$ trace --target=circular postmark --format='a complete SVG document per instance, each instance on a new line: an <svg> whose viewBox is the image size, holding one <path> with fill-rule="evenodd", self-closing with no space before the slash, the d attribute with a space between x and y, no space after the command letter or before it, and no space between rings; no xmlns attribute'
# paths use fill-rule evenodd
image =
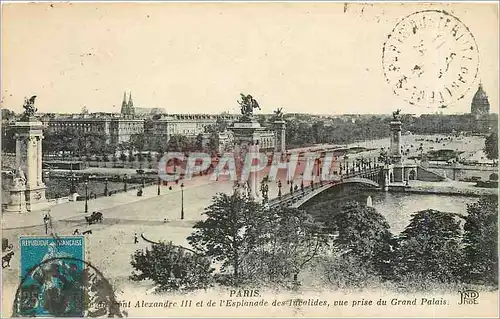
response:
<svg viewBox="0 0 500 319"><path fill-rule="evenodd" d="M89 263L77 258L69 257L57 257L48 259L28 270L17 289L14 299L12 317L34 317L38 316L69 317L124 317L123 313L120 311L119 304L116 300L112 286L104 277L101 272Z"/></svg>
<svg viewBox="0 0 500 319"><path fill-rule="evenodd" d="M456 17L445 11L435 10L426 10L410 14L397 24L389 35L383 46L382 59L384 74L387 81L391 86L394 94L401 97L411 105L444 108L463 98L471 88L478 75L479 61L479 54L475 38L466 25Z"/></svg>

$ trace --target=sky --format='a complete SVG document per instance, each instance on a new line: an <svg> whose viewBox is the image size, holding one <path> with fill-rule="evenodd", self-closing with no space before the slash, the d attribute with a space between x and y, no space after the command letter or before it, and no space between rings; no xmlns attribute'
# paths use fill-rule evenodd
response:
<svg viewBox="0 0 500 319"><path fill-rule="evenodd" d="M39 112L80 112L84 106L91 112L119 112L124 91L131 92L136 107L162 107L169 113L239 113L237 101L241 93L252 94L261 106L261 113L269 113L281 107L285 113L339 114L366 113L388 114L399 108L404 113L467 113L470 109L470 103L480 81L488 95L492 111L498 114L498 65L499 61L498 4L458 3L449 4L393 3L357 4L325 3L81 3L75 4L26 3L22 4L2 4L2 107L21 112L24 98L37 95L36 106ZM394 94L384 75L382 64L382 47L395 25L411 13L427 9L445 10L460 19L474 35L479 52L479 75L463 99L443 109L432 106L413 106Z"/></svg>

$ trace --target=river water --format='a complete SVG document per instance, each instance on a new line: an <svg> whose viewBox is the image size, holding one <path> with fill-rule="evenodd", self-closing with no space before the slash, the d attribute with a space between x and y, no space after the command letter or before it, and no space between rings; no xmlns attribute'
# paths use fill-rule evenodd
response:
<svg viewBox="0 0 500 319"><path fill-rule="evenodd" d="M473 197L424 194L396 193L379 191L360 185L350 186L332 188L325 194L320 194L304 207L307 211L320 220L327 221L334 212L339 210L342 204L349 201L357 201L366 205L368 196L372 197L372 205L378 212L384 216L390 226L392 233L396 235L405 229L414 213L428 209L433 209L444 212L457 213L466 215L467 211L467 204L477 202L478 198Z"/></svg>
<svg viewBox="0 0 500 319"><path fill-rule="evenodd" d="M405 229L409 222L413 213L427 209L433 209L445 212L461 213L465 215L467 211L467 204L476 202L479 198L460 196L431 195L379 192L364 194L367 199L369 194L372 198L374 208L386 218L391 228L392 234L398 234Z"/></svg>

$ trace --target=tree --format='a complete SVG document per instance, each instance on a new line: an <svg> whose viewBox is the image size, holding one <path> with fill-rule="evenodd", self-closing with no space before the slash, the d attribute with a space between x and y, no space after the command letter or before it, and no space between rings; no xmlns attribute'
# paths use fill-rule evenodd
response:
<svg viewBox="0 0 500 319"><path fill-rule="evenodd" d="M83 134L81 134L77 137L82 140L83 140L83 146L85 149L85 154L86 156L106 153L106 142L105 137L104 137L97 132L90 131L92 132L86 132Z"/></svg>
<svg viewBox="0 0 500 319"><path fill-rule="evenodd" d="M168 291L185 292L200 289L205 289L210 287L213 281L211 264L208 259L188 251L185 249L174 245L171 243L158 243L153 245L145 250L137 250L132 257L131 264L134 270L129 278L134 281L151 280L155 283L157 292L170 292Z"/></svg>
<svg viewBox="0 0 500 319"><path fill-rule="evenodd" d="M255 250L246 257L242 263L242 267L249 276L265 283L272 283L287 284L291 282L297 283L298 277L301 271L318 256L326 246L327 241L323 234L322 224L315 221L313 217L303 210L288 208L274 209L266 211L259 226L260 232Z"/></svg>
<svg viewBox="0 0 500 319"><path fill-rule="evenodd" d="M179 134L175 135L172 135L169 140L167 146L167 150L171 152L183 152L188 150L191 148L191 144L187 137L183 135L177 135Z"/></svg>
<svg viewBox="0 0 500 319"><path fill-rule="evenodd" d="M355 258L370 271L383 276L388 276L391 272L391 259L390 255L392 239L392 235L389 230L389 226L385 218L372 207L368 207L355 201L344 203L338 211L333 213L327 225L331 232L339 233L334 240L334 244L339 251L341 255L349 255Z"/></svg>
<svg viewBox="0 0 500 319"><path fill-rule="evenodd" d="M127 161L127 157L126 154L122 151L124 150L120 151L120 155L119 157L123 164L124 162L125 164L126 159Z"/></svg>
<svg viewBox="0 0 500 319"><path fill-rule="evenodd" d="M11 109L2 108L1 111L1 117L2 121L6 121L14 120L16 115L14 111L10 110Z"/></svg>
<svg viewBox="0 0 500 319"><path fill-rule="evenodd" d="M145 136L145 133L141 133L139 134L133 134L130 138L130 143L133 149L139 151L137 152L141 152L149 147L148 142L148 141Z"/></svg>
<svg viewBox="0 0 500 319"><path fill-rule="evenodd" d="M431 209L427 209L413 214L409 224L401 234L399 238L396 255L397 269L397 275L399 279L407 280L408 277L423 280L434 280L440 282L454 282L458 280L460 265L462 259L460 246L461 234L460 220L462 216L455 214L442 212Z"/></svg>
<svg viewBox="0 0 500 319"><path fill-rule="evenodd" d="M200 151L203 150L203 134L201 133L199 133L196 138L195 146L196 150Z"/></svg>
<svg viewBox="0 0 500 319"><path fill-rule="evenodd" d="M204 214L206 219L198 222L193 226L194 232L187 238L191 246L204 255L222 263L222 272L227 272L232 271L233 283L238 285L246 275L242 270L241 262L246 257L258 246L259 235L261 230L260 225L264 216L262 206L245 196L239 196L235 194L231 196L226 194L220 193L213 198L213 203L205 209Z"/></svg>
<svg viewBox="0 0 500 319"><path fill-rule="evenodd" d="M69 152L73 156L79 152L79 140L78 131L73 127L68 127L61 130L57 131L48 130L44 131L44 138L42 141L42 150L46 153L51 154L61 152Z"/></svg>
<svg viewBox="0 0 500 319"><path fill-rule="evenodd" d="M128 160L130 163L134 163L135 161L135 156L131 150L128 154Z"/></svg>
<svg viewBox="0 0 500 319"><path fill-rule="evenodd" d="M138 153L137 155L140 166L141 170L142 169L145 158L143 154L142 153L143 152Z"/></svg>
<svg viewBox="0 0 500 319"><path fill-rule="evenodd" d="M484 152L486 153L487 158L492 160L497 159L498 159L498 134L499 133L495 132L489 135L485 140Z"/></svg>
<svg viewBox="0 0 500 319"><path fill-rule="evenodd" d="M8 124L4 123L3 122L1 126L2 134L2 140L1 138L2 144L2 151L5 152L14 153L16 150L16 144L15 140L14 131ZM2 108L2 112L4 111Z"/></svg>
<svg viewBox="0 0 500 319"><path fill-rule="evenodd" d="M219 148L220 141L219 140L219 135L216 131L210 133L209 141L207 145L208 149L213 152L218 152Z"/></svg>
<svg viewBox="0 0 500 319"><path fill-rule="evenodd" d="M464 267L464 278L467 282L497 285L498 279L498 197L494 196L489 196L480 199L478 202L468 205L467 210L468 213L464 227L465 232L463 241L464 245L464 259L463 263Z"/></svg>

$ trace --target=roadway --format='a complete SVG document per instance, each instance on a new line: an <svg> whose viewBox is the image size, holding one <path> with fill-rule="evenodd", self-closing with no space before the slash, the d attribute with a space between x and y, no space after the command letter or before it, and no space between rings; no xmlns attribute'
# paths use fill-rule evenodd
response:
<svg viewBox="0 0 500 319"><path fill-rule="evenodd" d="M58 235L72 235L76 228L81 232L92 229L92 234L86 236L86 258L117 286L129 285L128 277L131 273L130 256L137 250L150 246L141 239L138 244L134 244L134 234L139 235L143 233L152 240L172 241L176 245L189 246L185 238L192 233L192 227L196 221L201 220L203 211L210 203L215 194L221 192L232 192L233 182L221 178L219 181L210 181L208 175L184 182L184 220L180 220L181 204L181 193L180 186L174 184L172 191L162 185L161 196L157 196L157 186L144 187L143 197L138 197L135 190L89 201L89 212L100 211L105 216L102 224L87 225L85 221L84 205L83 201L60 204L50 208L54 233ZM13 213L4 213L2 218L3 236L13 244L15 252L19 252L18 239L20 235L32 235L45 236L45 227L43 223L43 217L46 211L39 211L21 214ZM18 282L20 257L16 255L11 262L11 267L4 269L3 279L5 284L14 285ZM272 198L277 196L278 190L275 182L270 182L268 195ZM284 181L282 191L283 196L289 192L289 187Z"/></svg>

